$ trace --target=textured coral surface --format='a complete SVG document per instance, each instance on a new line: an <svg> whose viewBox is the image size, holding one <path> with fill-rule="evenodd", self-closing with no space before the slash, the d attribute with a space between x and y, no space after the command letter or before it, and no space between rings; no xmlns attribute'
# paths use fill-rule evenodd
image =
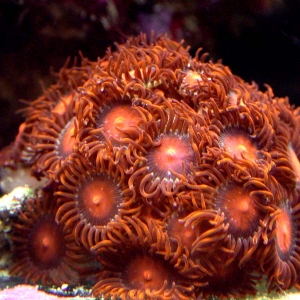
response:
<svg viewBox="0 0 300 300"><path fill-rule="evenodd" d="M13 219L9 237L12 248L11 275L24 278L27 283L49 285L90 285L92 293L95 297L130 299L200 299L214 296L222 298L255 295L257 282L264 276L269 291L281 291L299 287L300 259L299 255L300 213L299 186L300 176L299 109L290 105L288 99L276 97L268 85L262 92L255 83L247 83L219 62L210 61L207 54L198 51L195 57L191 57L187 47L164 36L155 37L142 34L116 46L116 50L108 49L105 56L94 63L82 57L82 65L66 66L58 73L57 82L23 110L25 119L13 144L2 150L0 157L1 168L13 176L15 170L28 170L27 175L42 181L34 196L27 200L17 218Z"/></svg>

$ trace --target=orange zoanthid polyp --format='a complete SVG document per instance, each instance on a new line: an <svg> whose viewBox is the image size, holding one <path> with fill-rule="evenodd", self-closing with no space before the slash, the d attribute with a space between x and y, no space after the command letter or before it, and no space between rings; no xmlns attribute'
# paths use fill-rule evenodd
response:
<svg viewBox="0 0 300 300"><path fill-rule="evenodd" d="M128 276L128 280L130 284L134 289L151 290L160 290L164 286L164 282L169 279L169 269L164 266L162 260L145 255L141 255L132 259L125 268L125 272Z"/></svg>
<svg viewBox="0 0 300 300"><path fill-rule="evenodd" d="M61 98L59 102L58 102L52 111L52 113L56 113L62 115L64 115L68 109L69 104L70 105L74 98L74 93L71 93L66 95L62 97Z"/></svg>
<svg viewBox="0 0 300 300"><path fill-rule="evenodd" d="M194 153L192 148L189 142L187 137L169 136L163 136L161 140L161 144L150 153L148 159L149 164L152 168L156 170L159 176L164 177L170 174L171 171L174 171L178 173L182 173L182 168L189 169L189 165L194 159Z"/></svg>
<svg viewBox="0 0 300 300"><path fill-rule="evenodd" d="M186 74L183 80L184 84L186 84L190 86L195 86L199 83L198 82L202 81L201 75L197 72L196 71L188 70L186 73Z"/></svg>
<svg viewBox="0 0 300 300"><path fill-rule="evenodd" d="M53 223L49 222L46 222L40 225L42 226L37 227L32 239L32 249L36 260L41 263L47 267L57 264L57 261L61 252L61 248L60 244L61 242L57 236L57 232L58 228ZM54 225L54 229L53 226Z"/></svg>
<svg viewBox="0 0 300 300"><path fill-rule="evenodd" d="M101 175L94 178L93 180L87 181L83 184L81 190L79 194L79 201L81 202L81 206L89 217L95 221L99 225L105 224L114 217L118 210L118 206L121 198L121 192L118 187L112 179Z"/></svg>
<svg viewBox="0 0 300 300"><path fill-rule="evenodd" d="M279 252L283 254L283 255L287 255L289 252L291 248L292 242L292 226L291 219L289 213L285 210L281 210L281 213L279 218L277 219L276 224L277 224L276 231L276 242Z"/></svg>
<svg viewBox="0 0 300 300"><path fill-rule="evenodd" d="M227 133L223 133L223 134L220 140L221 147L222 147L234 157L238 158L239 159L243 159L245 158L255 162L257 154L257 149L251 138L244 133L240 132L229 132Z"/></svg>
<svg viewBox="0 0 300 300"><path fill-rule="evenodd" d="M255 210L253 206L252 200L249 195L245 194L244 194L240 191L236 191L235 197L230 200L228 199L227 205L229 213L231 216L231 222L235 225L233 226L237 227L241 229L239 230L246 231L253 216L254 214L255 216Z"/></svg>
<svg viewBox="0 0 300 300"><path fill-rule="evenodd" d="M73 148L75 144L76 140L75 135L75 128L74 119L70 119L72 120L67 124L61 133L60 146L60 155L64 158L66 157L73 152Z"/></svg>
<svg viewBox="0 0 300 300"><path fill-rule="evenodd" d="M103 121L103 125L105 133L109 136L114 138L118 140L127 137L131 134L132 136L132 129L137 126L140 120L141 120L140 116L137 111L134 110L130 105L126 104L121 104L115 107L114 107L108 112ZM130 134L126 133L130 130Z"/></svg>
<svg viewBox="0 0 300 300"><path fill-rule="evenodd" d="M288 156L291 164L296 175L297 181L300 182L300 163L298 158L291 144L290 146L289 144L288 149Z"/></svg>
<svg viewBox="0 0 300 300"><path fill-rule="evenodd" d="M255 202L255 198L251 196L249 192L244 190L242 186L229 185L229 186L222 188L219 192L216 198L216 208L221 210L225 215L227 221L230 225L229 230L234 236L240 236L246 237L252 234L256 230L259 225L260 213Z"/></svg>
<svg viewBox="0 0 300 300"><path fill-rule="evenodd" d="M174 215L169 219L167 227L166 228L168 235L174 240L180 240L185 247L190 251L191 251L192 247L197 235L195 230L194 229L191 225L187 225L183 222L180 220L178 215Z"/></svg>

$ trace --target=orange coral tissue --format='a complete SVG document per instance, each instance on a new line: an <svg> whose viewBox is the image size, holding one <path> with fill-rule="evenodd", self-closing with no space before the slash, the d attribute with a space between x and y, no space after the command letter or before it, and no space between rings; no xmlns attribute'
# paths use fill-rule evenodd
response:
<svg viewBox="0 0 300 300"><path fill-rule="evenodd" d="M275 97L270 87L263 91L254 83L250 84L233 74L228 67L208 59L206 54L191 57L187 47L164 36L149 37L142 34L118 45L115 51L108 49L104 57L94 63L84 58L79 66L64 67L58 74L57 82L49 87L39 98L29 103L23 111L25 120L14 143L0 152L1 173L12 177L18 172L26 170L27 177L42 179L34 196L27 200L18 217L12 221L12 228L9 234L12 251L11 275L17 276L32 284L59 285L64 283L93 285L91 294L109 299L200 299L209 297L236 298L255 294L258 281L265 277L267 289L280 291L300 286L300 191L299 187L300 129L300 110L289 104L288 98Z"/></svg>

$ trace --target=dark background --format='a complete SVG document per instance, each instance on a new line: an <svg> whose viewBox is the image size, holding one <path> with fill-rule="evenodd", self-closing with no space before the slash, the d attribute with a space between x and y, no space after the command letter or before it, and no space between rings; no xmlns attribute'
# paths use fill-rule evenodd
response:
<svg viewBox="0 0 300 300"><path fill-rule="evenodd" d="M270 84L276 96L289 96L291 103L300 105L300 1L268 0L231 0L175 1L119 0L18 0L0 0L0 148L13 140L23 119L15 111L23 106L18 99L34 100L42 93L41 82L47 87L52 81L51 70L58 71L65 63L68 57L75 58L80 51L91 60L103 55L107 47L116 42L124 42L129 35L137 35L141 30L149 34L152 28L157 33L167 32L171 37L179 41L184 38L186 45L191 45L191 55L200 47L210 53L212 59L216 60L222 58L224 64L229 66L233 72L247 81L256 81L262 90L264 82Z"/></svg>

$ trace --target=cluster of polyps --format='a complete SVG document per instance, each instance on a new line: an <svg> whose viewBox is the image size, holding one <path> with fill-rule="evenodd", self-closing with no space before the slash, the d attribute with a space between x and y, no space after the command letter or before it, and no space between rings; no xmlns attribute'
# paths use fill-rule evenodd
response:
<svg viewBox="0 0 300 300"><path fill-rule="evenodd" d="M95 296L129 299L191 299L213 295L221 297L235 297L256 293L255 284L265 274L269 289L284 290L300 284L299 233L300 204L299 195L299 111L290 106L288 100L274 97L271 88L262 93L255 84L249 84L231 73L228 67L207 60L207 55L191 57L184 46L165 37L148 40L143 34L118 46L116 51L108 50L104 57L95 63L84 59L80 67L63 68L58 75L58 81L24 109L25 120L14 143L2 151L1 162L3 169L30 170L30 176L43 180L34 198L28 200L18 219L14 220L11 235L13 253L11 274L24 278L27 282L51 285L90 283L94 285L92 292Z"/></svg>

